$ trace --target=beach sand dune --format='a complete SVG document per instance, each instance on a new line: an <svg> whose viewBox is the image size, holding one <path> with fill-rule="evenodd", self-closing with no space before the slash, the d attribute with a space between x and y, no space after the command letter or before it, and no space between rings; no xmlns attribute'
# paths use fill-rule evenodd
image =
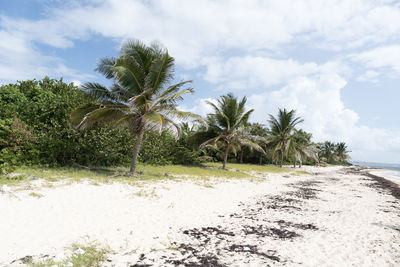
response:
<svg viewBox="0 0 400 267"><path fill-rule="evenodd" d="M20 265L22 261L15 261L28 255L38 259L44 255L51 257L62 254L71 243L89 239L110 246L113 251L104 266L243 266L400 266L400 199L396 198L397 186L385 184L379 177L367 174L365 169L354 167L302 167L311 174L305 175L264 174L265 181L255 182L248 180L227 180L206 187L190 181L150 183L137 187L117 183L97 186L84 183L41 189L42 198L34 198L24 191L0 194L0 266Z"/></svg>

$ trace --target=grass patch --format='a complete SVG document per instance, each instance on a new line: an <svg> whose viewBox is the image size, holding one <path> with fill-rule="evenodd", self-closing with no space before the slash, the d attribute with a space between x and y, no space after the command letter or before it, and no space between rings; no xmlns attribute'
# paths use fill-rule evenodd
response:
<svg viewBox="0 0 400 267"><path fill-rule="evenodd" d="M303 175L312 174L306 171L300 170L299 170L291 173L289 174L296 176Z"/></svg>
<svg viewBox="0 0 400 267"><path fill-rule="evenodd" d="M257 172L274 173L278 173L286 172L291 171L285 168L281 168L276 166L266 165L246 164L232 163L228 163L227 165L227 169L231 171L236 171L249 172L253 171ZM221 167L221 163L207 163L207 166L216 167Z"/></svg>
<svg viewBox="0 0 400 267"><path fill-rule="evenodd" d="M13 185L19 184L21 181L25 181L27 179L28 175L24 174L18 174L18 172L17 171L15 175L0 175L0 186L4 184L12 186Z"/></svg>
<svg viewBox="0 0 400 267"><path fill-rule="evenodd" d="M188 166L176 165L156 166L139 164L137 170L139 174L134 177L128 177L124 175L128 170L128 168L122 167L116 167L103 170L90 170L73 167L62 167L46 168L35 166L24 166L16 168L15 173L23 173L26 177L31 176L44 179L51 182L55 182L65 179L69 179L73 182L78 182L84 179L90 179L92 184L97 185L100 183L104 183L116 181L132 181L161 180L172 180L177 179L181 176L191 178L225 177L226 178L245 178L250 176L243 172L239 172L206 166Z"/></svg>
<svg viewBox="0 0 400 267"><path fill-rule="evenodd" d="M71 266L76 267L97 267L101 265L107 258L106 254L111 251L108 249L99 247L97 243L92 243L84 246L77 244L73 244L71 248L72 252L71 256L67 257L64 261L55 261L52 259L37 262L31 261L27 263L27 266L32 267L49 267L54 266L63 267L67 267Z"/></svg>
<svg viewBox="0 0 400 267"><path fill-rule="evenodd" d="M142 171L144 175L158 176L162 176L169 175L177 176L184 175L182 176L203 177L215 177L238 178L242 178L249 177L249 175L242 172L236 172L229 170L224 170L220 168L216 168L213 166L208 164L203 166L194 166L172 165L161 166L145 165L138 165L138 171Z"/></svg>
<svg viewBox="0 0 400 267"><path fill-rule="evenodd" d="M31 196L39 199L40 198L44 197L45 196L39 193L33 192L32 192L28 194L30 195L28 196Z"/></svg>
<svg viewBox="0 0 400 267"><path fill-rule="evenodd" d="M150 190L142 189L135 193L134 194L135 196L142 197L155 198L159 198L159 197L155 191L154 187L152 190Z"/></svg>
<svg viewBox="0 0 400 267"><path fill-rule="evenodd" d="M239 164L231 163L227 165L227 169L223 170L220 163L208 163L201 166L194 166L172 165L160 166L139 164L137 168L138 174L132 178L125 175L129 169L125 167L113 167L96 170L83 169L78 167L58 167L48 168L36 166L25 166L17 167L14 172L16 174L23 174L14 177L8 176L3 176L0 179L0 184L5 183L16 186L19 182L27 180L27 177L34 177L43 179L49 182L49 183L66 180L66 184L70 184L81 181L88 178L90 184L95 185L100 185L105 183L122 182L134 185L140 186L140 182L147 181L159 181L185 179L208 181L212 178L220 178L235 179L244 178L251 179L258 178L249 172L268 173L277 173L288 172L288 169L272 166L249 164Z"/></svg>
<svg viewBox="0 0 400 267"><path fill-rule="evenodd" d="M300 170L299 170L294 172L297 174L302 175L303 175L312 174L306 171Z"/></svg>

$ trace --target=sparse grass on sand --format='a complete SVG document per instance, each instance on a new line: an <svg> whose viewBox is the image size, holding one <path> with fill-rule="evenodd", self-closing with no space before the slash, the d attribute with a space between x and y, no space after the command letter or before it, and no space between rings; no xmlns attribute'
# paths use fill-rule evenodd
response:
<svg viewBox="0 0 400 267"><path fill-rule="evenodd" d="M295 175L304 175L311 174L309 172L301 170L298 170L290 174Z"/></svg>
<svg viewBox="0 0 400 267"><path fill-rule="evenodd" d="M72 254L64 260L60 261L56 261L52 259L41 261L36 262L31 260L27 262L27 266L32 267L49 267L53 266L62 267L66 266L81 267L96 267L101 265L107 258L106 254L110 252L110 250L105 248L101 248L97 243L91 243L87 245L73 244L71 247Z"/></svg>
<svg viewBox="0 0 400 267"><path fill-rule="evenodd" d="M266 165L245 164L233 163L229 163L228 165L227 163L227 168L229 171L244 172L254 172L275 173L288 172L289 170L285 168L281 168L276 166ZM215 167L216 168L221 167L221 163L207 163L206 165L211 167Z"/></svg>
<svg viewBox="0 0 400 267"><path fill-rule="evenodd" d="M227 169L223 170L220 163L208 163L201 166L192 166L172 165L160 166L139 164L137 169L138 174L133 177L129 177L125 175L129 168L122 167L113 167L96 170L92 170L75 167L57 167L49 168L34 166L24 166L16 168L12 174L7 176L0 176L0 185L5 184L12 186L28 179L34 179L38 178L43 179L49 182L54 182L66 180L71 183L83 180L89 180L91 184L98 185L102 183L121 182L132 184L145 181L160 181L167 180L188 179L206 181L212 178L235 179L239 179L243 178L252 179L256 178L252 172L263 173L272 173L289 172L290 170L273 166L265 166L249 164L239 164L231 163L227 165Z"/></svg>

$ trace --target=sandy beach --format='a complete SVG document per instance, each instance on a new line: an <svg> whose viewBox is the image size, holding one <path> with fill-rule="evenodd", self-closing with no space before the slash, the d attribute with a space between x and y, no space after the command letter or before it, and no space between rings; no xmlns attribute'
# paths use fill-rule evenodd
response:
<svg viewBox="0 0 400 267"><path fill-rule="evenodd" d="M94 241L111 249L103 266L400 266L400 190L397 185L370 173L368 169L357 167L312 167L306 166L301 169L309 173L300 175L257 173L261 180L254 181L243 179L212 180L202 184L191 181L143 182L138 187L120 183L95 185L87 182L68 185L42 186L40 180L32 181L30 188L0 193L0 266L25 266L26 259L40 260L53 259L61 260L72 252L67 248L73 243Z"/></svg>

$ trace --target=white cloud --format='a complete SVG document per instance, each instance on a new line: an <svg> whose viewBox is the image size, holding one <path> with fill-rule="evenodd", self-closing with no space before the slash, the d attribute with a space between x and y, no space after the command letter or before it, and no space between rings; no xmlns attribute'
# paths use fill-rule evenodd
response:
<svg viewBox="0 0 400 267"><path fill-rule="evenodd" d="M364 64L369 68L374 68L379 69L384 68L388 68L396 72L396 73L400 73L400 45L392 45L386 46L379 47L360 53L351 55L351 58L355 61L360 62Z"/></svg>
<svg viewBox="0 0 400 267"><path fill-rule="evenodd" d="M302 64L291 59L285 60L278 60L266 57L252 56L245 56L243 57L232 57L228 59L214 58L207 59L203 62L207 65L207 71L204 78L210 82L215 83L223 84L229 89L237 89L250 88L275 85L289 80L296 76L302 75L306 75L317 72L318 67L316 63L308 63Z"/></svg>
<svg viewBox="0 0 400 267"><path fill-rule="evenodd" d="M322 75L317 78L309 78L305 77L299 78L278 90L261 94L254 94L249 97L249 107L255 109L253 120L266 124L268 114L276 115L278 108L297 109L297 115L305 119L304 123L300 126L308 131L313 133L313 137L318 141L330 140L335 141L345 141L355 153L352 154L359 159L365 159L369 160L377 158L376 152L389 151L395 151L400 152L400 134L383 129L367 127L359 124L359 117L357 113L345 107L341 98L341 89L346 85L346 81L337 75L328 74L330 75Z"/></svg>
<svg viewBox="0 0 400 267"><path fill-rule="evenodd" d="M379 72L372 70L367 70L367 71L357 77L356 80L363 82L371 82L376 83L378 82L378 78L381 74Z"/></svg>
<svg viewBox="0 0 400 267"><path fill-rule="evenodd" d="M204 77L208 81L215 84L219 84L220 88L231 90L235 89L264 88L275 85L289 82L299 77L319 74L334 73L350 73L349 68L343 63L338 61L334 61L319 65L314 62L307 62L303 63L290 59L275 59L267 57L257 56L238 56L227 58L207 58L202 62L208 67Z"/></svg>
<svg viewBox="0 0 400 267"><path fill-rule="evenodd" d="M22 19L13 19L5 16L1 16L1 26L11 32L17 32L26 39L39 42L60 48L71 47L75 39L86 39L93 33L119 40L134 37L148 42L157 39L163 42L177 58L179 63L187 67L196 67L203 57L211 54L216 55L230 49L253 51L268 49L278 49L284 44L297 43L310 44L314 47L352 48L368 44L377 44L396 39L400 31L400 9L398 5L374 0L328 0L324 1L314 0L293 1L289 0L273 1L250 0L246 1L232 1L228 0L214 1L209 0L201 1L167 0L149 1L110 0L106 1L96 1L74 2L59 9L51 9L45 18L34 21Z"/></svg>
<svg viewBox="0 0 400 267"><path fill-rule="evenodd" d="M208 101L213 103L215 104L217 103L216 99L208 98L201 98L203 99L198 99L196 102L199 104L189 107L184 105L180 105L179 108L181 110L192 112L199 115L204 117L208 114L213 112L213 110L212 106L207 103Z"/></svg>
<svg viewBox="0 0 400 267"><path fill-rule="evenodd" d="M34 47L31 42L25 39L17 33L13 33L0 30L0 40L8 40L5 42L0 42L0 84L12 83L17 80L32 79L36 78L40 79L47 76L60 78L58 77L62 76L68 79L86 79L92 77L91 75L83 74L76 70L70 68L63 64L62 60L56 57L43 54Z"/></svg>
<svg viewBox="0 0 400 267"><path fill-rule="evenodd" d="M74 86L79 87L83 84L81 82L77 80L74 80L70 82L74 84Z"/></svg>

